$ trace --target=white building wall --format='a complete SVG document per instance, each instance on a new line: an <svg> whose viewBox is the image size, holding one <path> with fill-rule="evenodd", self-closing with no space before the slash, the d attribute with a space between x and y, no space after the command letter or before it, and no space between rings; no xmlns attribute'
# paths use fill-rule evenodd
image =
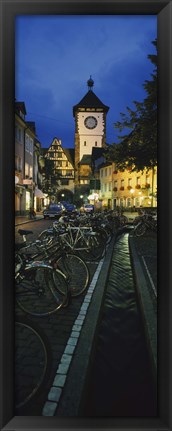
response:
<svg viewBox="0 0 172 431"><path fill-rule="evenodd" d="M104 126L103 113L101 112L79 112L78 115L77 119L78 123L78 132L80 136L80 160L81 160L84 154L91 154L92 152L92 148L96 146L98 147L102 147L102 138L104 134ZM84 122L85 120L88 116L94 116L97 120L97 126L93 129L89 129L85 126Z"/></svg>

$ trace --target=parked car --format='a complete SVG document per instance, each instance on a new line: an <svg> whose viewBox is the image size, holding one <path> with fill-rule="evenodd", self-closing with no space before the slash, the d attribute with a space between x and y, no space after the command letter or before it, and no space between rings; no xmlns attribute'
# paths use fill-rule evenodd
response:
<svg viewBox="0 0 172 431"><path fill-rule="evenodd" d="M59 218L63 213L64 215L65 209L65 208L62 203L52 203L54 204L50 204L43 212L44 219L49 218Z"/></svg>
<svg viewBox="0 0 172 431"><path fill-rule="evenodd" d="M61 202L63 206L64 206L67 213L73 213L77 211L76 207L73 203L65 202L67 201L63 201Z"/></svg>
<svg viewBox="0 0 172 431"><path fill-rule="evenodd" d="M81 212L89 213L92 212L90 213L94 212L94 205L92 204L85 204L81 206L80 211Z"/></svg>

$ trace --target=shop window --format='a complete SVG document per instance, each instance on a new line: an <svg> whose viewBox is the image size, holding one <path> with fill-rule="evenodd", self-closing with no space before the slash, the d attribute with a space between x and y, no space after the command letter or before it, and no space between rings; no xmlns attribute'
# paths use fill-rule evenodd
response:
<svg viewBox="0 0 172 431"><path fill-rule="evenodd" d="M131 207L131 198L128 198L127 201L127 207Z"/></svg>
<svg viewBox="0 0 172 431"><path fill-rule="evenodd" d="M29 164L27 163L25 163L25 177L28 178L29 176Z"/></svg>

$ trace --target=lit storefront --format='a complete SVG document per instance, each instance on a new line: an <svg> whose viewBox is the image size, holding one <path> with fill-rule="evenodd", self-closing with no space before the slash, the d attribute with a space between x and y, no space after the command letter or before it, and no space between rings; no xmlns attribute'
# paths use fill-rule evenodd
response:
<svg viewBox="0 0 172 431"><path fill-rule="evenodd" d="M26 211L30 210L31 204L31 195L29 191L26 191L26 204L25 205Z"/></svg>

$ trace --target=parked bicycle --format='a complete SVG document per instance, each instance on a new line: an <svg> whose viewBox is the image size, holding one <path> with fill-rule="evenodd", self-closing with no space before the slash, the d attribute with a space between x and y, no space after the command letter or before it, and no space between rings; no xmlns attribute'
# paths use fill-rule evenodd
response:
<svg viewBox="0 0 172 431"><path fill-rule="evenodd" d="M53 270L52 274L53 276L53 280L58 291L66 296L66 282L67 284L67 288L68 302L70 302L70 296L76 297L84 292L88 286L90 277L88 267L81 257L73 253L72 254L66 249L65 245L63 245L58 241L49 241L48 236L53 237L53 231L49 229L46 233L46 236L42 236L41 240L35 241L36 247L38 249L38 253L30 256L31 255L21 254L24 258L26 263L35 264L35 258L37 258L38 254L42 253L43 264L47 264L52 266ZM28 248L33 250L34 244L33 242L26 246L23 252ZM61 282L59 275L59 271L65 278L65 283ZM25 232L30 232L28 231L18 230L21 235ZM22 256L18 253L19 254L18 259ZM40 263L40 257L39 260Z"/></svg>
<svg viewBox="0 0 172 431"><path fill-rule="evenodd" d="M23 311L34 316L47 316L57 311L62 307L67 306L70 300L70 293L65 274L61 271L50 264L43 260L34 260L30 258L22 252L23 244L16 244L15 261L15 284L16 302ZM25 237L33 231L21 230L18 232ZM28 247L25 240L24 245L24 249ZM56 277L52 277L54 272L56 272ZM30 246L34 246L32 242Z"/></svg>
<svg viewBox="0 0 172 431"><path fill-rule="evenodd" d="M146 214L144 214L140 216L135 220L133 233L137 236L141 236L145 234L146 232L146 231L150 230L154 232L158 231L157 230L157 217L158 216L145 213Z"/></svg>
<svg viewBox="0 0 172 431"><path fill-rule="evenodd" d="M50 344L48 339L45 334L36 323L25 317L16 317L15 326L15 403L16 413L32 399L40 394L50 376L52 357Z"/></svg>

